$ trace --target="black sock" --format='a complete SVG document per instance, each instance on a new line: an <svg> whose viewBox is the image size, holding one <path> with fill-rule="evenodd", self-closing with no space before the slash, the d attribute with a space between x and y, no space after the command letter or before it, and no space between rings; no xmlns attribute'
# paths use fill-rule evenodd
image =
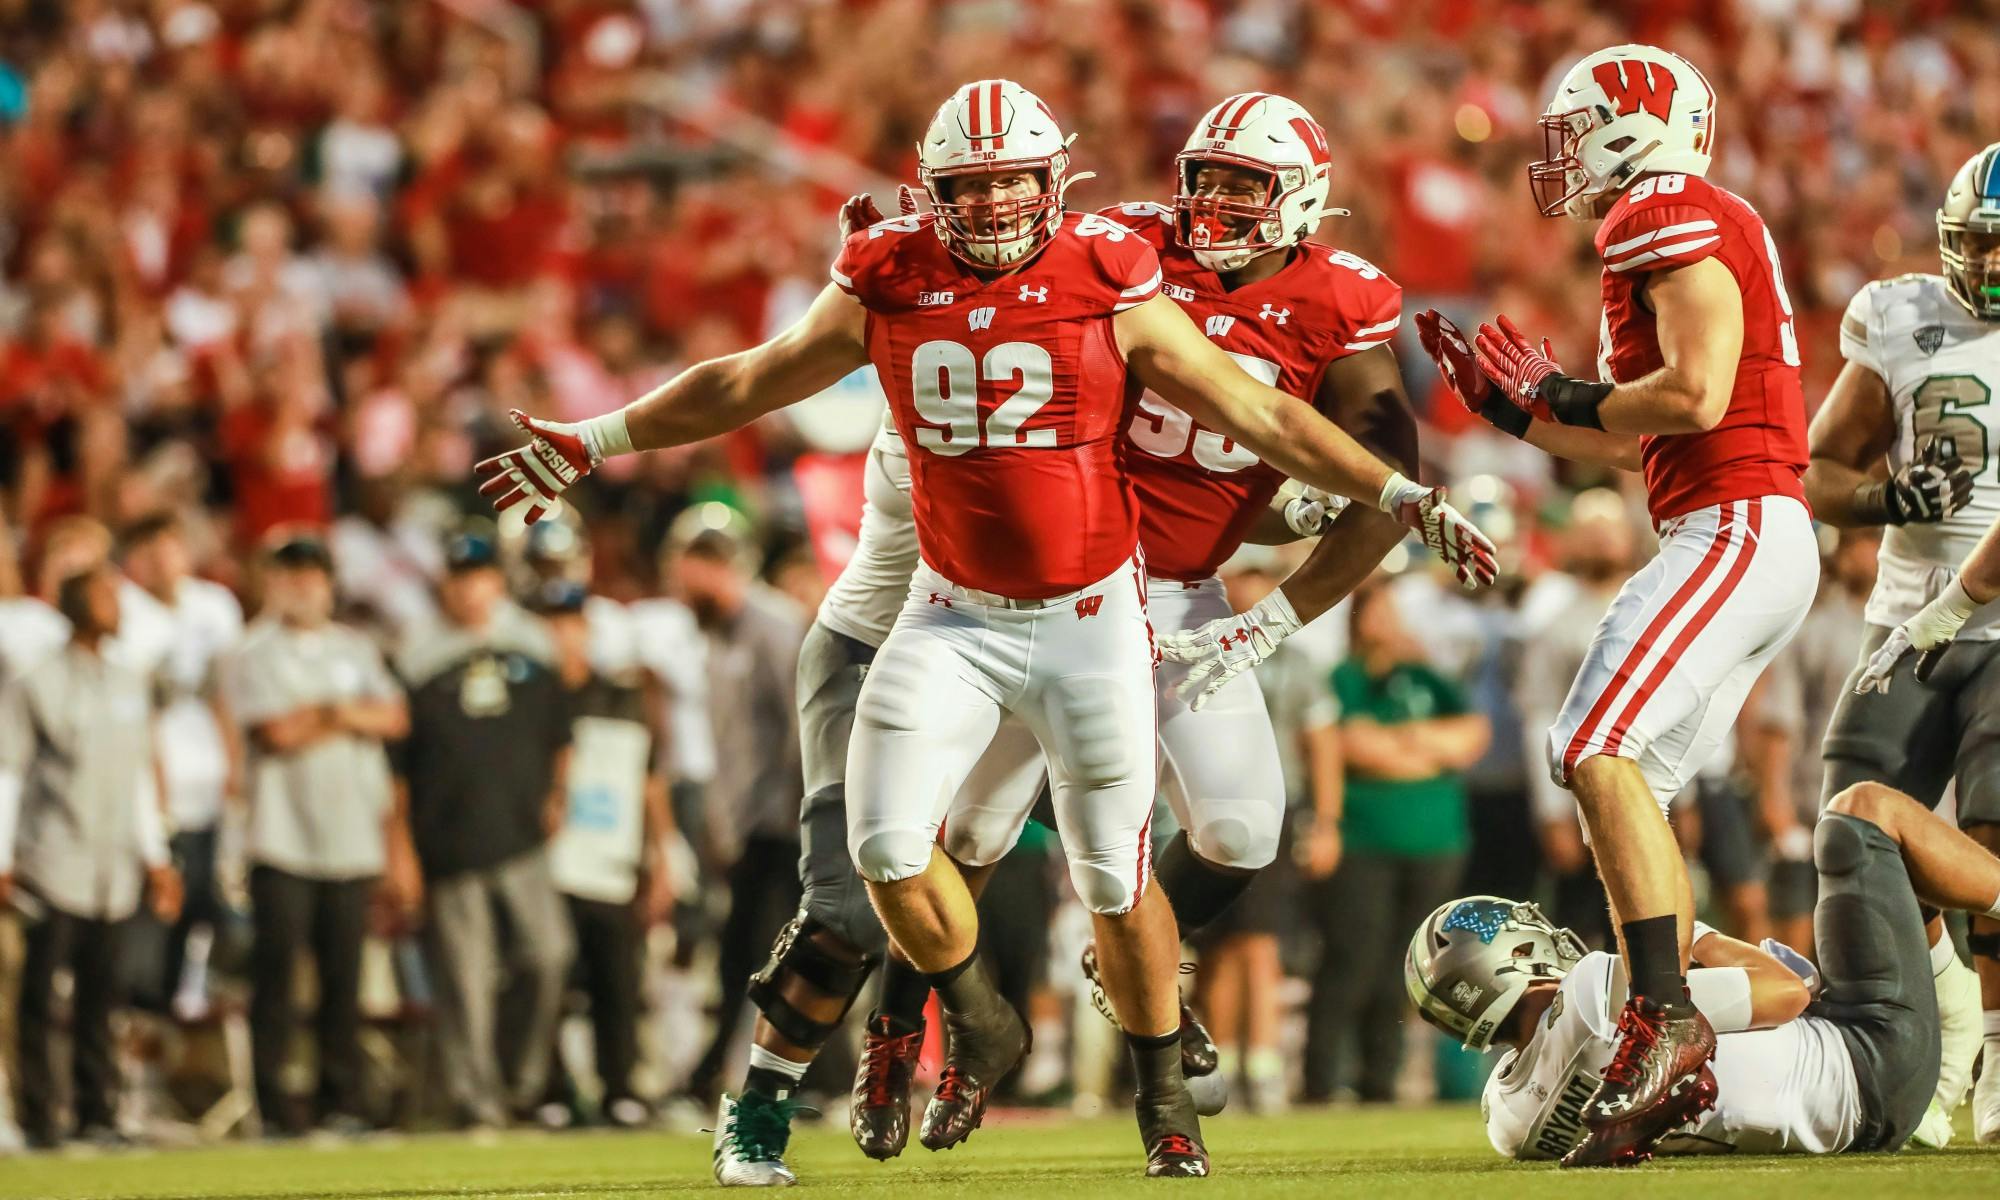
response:
<svg viewBox="0 0 2000 1200"><path fill-rule="evenodd" d="M1624 923L1621 929L1629 959L1629 987L1633 997L1643 997L1676 1012L1687 1006L1686 981L1681 969L1676 916L1668 914Z"/></svg>
<svg viewBox="0 0 2000 1200"><path fill-rule="evenodd" d="M1127 1033L1126 1039L1133 1063L1139 1095L1156 1097L1170 1093L1182 1083L1179 1031L1174 1030L1158 1036L1144 1036Z"/></svg>
<svg viewBox="0 0 2000 1200"><path fill-rule="evenodd" d="M932 981L908 961L890 955L884 964L880 996L875 1015L889 1018L893 1033L906 1034L922 1026L924 1019L924 1011L932 989Z"/></svg>
<svg viewBox="0 0 2000 1200"><path fill-rule="evenodd" d="M971 1014L996 1005L1005 1005L983 964L977 948L963 961L941 972L925 973L924 977L929 986L936 991L945 1010L952 1013Z"/></svg>
<svg viewBox="0 0 2000 1200"><path fill-rule="evenodd" d="M1210 923L1241 895L1255 877L1254 872L1218 867L1206 861L1193 851L1187 833L1183 830L1171 840L1159 858L1156 875L1172 909L1182 937L1186 937Z"/></svg>
<svg viewBox="0 0 2000 1200"><path fill-rule="evenodd" d="M779 1071L753 1066L747 1070L743 1092L756 1092L773 1099L783 1099L799 1088L799 1081Z"/></svg>

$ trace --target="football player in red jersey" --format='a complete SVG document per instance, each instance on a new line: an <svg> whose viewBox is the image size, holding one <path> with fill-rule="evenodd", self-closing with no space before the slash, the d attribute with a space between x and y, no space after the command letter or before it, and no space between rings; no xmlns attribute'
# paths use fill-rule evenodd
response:
<svg viewBox="0 0 2000 1200"><path fill-rule="evenodd" d="M1549 768L1576 796L1618 926L1633 995L1620 1017L1618 1054L1586 1108L1587 1135L1563 1160L1569 1166L1629 1163L1700 1108L1699 1078L1715 1049L1715 1032L1687 999L1685 979L1694 909L1685 867L1664 816L1665 806L1722 743L1758 673L1798 628L1816 592L1819 558L1800 479L1806 463L1804 410L1791 312L1772 238L1751 205L1705 180L1715 133L1715 96L1701 73L1677 54L1628 44L1589 55L1566 74L1542 120L1549 157L1529 167L1540 211L1596 222L1604 308L1597 382L1563 374L1546 342L1534 345L1504 317L1480 330L1474 345L1434 311L1417 317L1425 347L1463 403L1503 430L1560 456L1643 472L1661 552L1624 587L1601 626L1548 741Z"/></svg>
<svg viewBox="0 0 2000 1200"><path fill-rule="evenodd" d="M1015 83L993 79L966 85L941 106L918 149L933 212L883 222L846 240L828 287L798 324L758 348L698 365L618 412L572 425L518 418L531 442L482 464L483 492L534 519L606 456L704 440L823 389L860 365L876 365L909 456L921 559L908 602L862 685L848 760L849 849L891 936L937 990L953 1037L919 1137L932 1150L958 1144L981 1122L990 1088L1026 1054L1026 1027L987 979L976 953L977 920L965 882L934 846L953 794L1006 713L1026 721L1046 752L1072 883L1093 914L1106 990L1124 1025L1139 1082L1137 1108L1151 1175L1206 1175L1208 1161L1180 1070L1176 940L1171 913L1149 881L1147 830L1153 791L1153 650L1138 559L1138 508L1120 441L1132 386L1142 381L1190 414L1248 444L1288 475L1397 515L1473 584L1492 578L1491 545L1440 496L1377 460L1323 417L1245 374L1163 296L1155 250L1112 221L1063 212L1067 144L1045 104Z"/></svg>
<svg viewBox="0 0 2000 1200"><path fill-rule="evenodd" d="M1158 876L1183 938L1214 920L1276 855L1286 805L1277 744L1260 687L1240 675L1270 654L1278 643L1344 597L1406 533L1399 521L1367 506L1349 507L1326 524L1323 505L1308 499L1272 506L1286 477L1233 438L1213 430L1153 392L1145 392L1126 424L1129 463L1139 500L1150 621L1169 661L1156 678L1162 788L1181 828L1158 857ZM1414 471L1418 437L1389 341L1400 320L1400 289L1368 261L1307 238L1328 212L1330 156L1324 132L1305 109L1280 95L1248 93L1225 98L1198 121L1177 160L1175 204L1131 203L1100 211L1156 248L1166 291L1245 372L1317 408L1387 461ZM1248 612L1233 613L1215 572L1244 541L1275 542L1321 532L1331 532L1297 573ZM1018 839L1022 814L974 812L946 827L945 849L957 862L980 867L998 860ZM1191 1014L1183 1010L1184 1067L1191 1074L1214 1069L1215 1050ZM1094 954L1086 953L1085 972L1096 982Z"/></svg>

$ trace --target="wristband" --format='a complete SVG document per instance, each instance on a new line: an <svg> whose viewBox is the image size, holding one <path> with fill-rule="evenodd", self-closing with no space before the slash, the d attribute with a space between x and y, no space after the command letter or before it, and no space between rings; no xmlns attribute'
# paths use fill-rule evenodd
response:
<svg viewBox="0 0 2000 1200"><path fill-rule="evenodd" d="M1954 575L1939 596L1937 602L1941 608L1958 618L1961 624L1969 619L1980 606L1980 602L1974 599L1964 587L1960 576Z"/></svg>
<svg viewBox="0 0 2000 1200"><path fill-rule="evenodd" d="M1415 483L1400 472L1392 469L1378 497L1377 506L1381 511L1400 516L1400 506L1405 503L1420 503L1423 497L1429 490Z"/></svg>
<svg viewBox="0 0 2000 1200"><path fill-rule="evenodd" d="M1518 439L1524 439L1532 423L1532 418L1528 412L1507 400L1494 389L1489 389L1489 394L1476 411L1479 416L1500 431Z"/></svg>
<svg viewBox="0 0 2000 1200"><path fill-rule="evenodd" d="M1853 518L1857 524L1900 526L1907 522L1908 516L1903 510L1898 496L1887 480L1859 486L1855 489L1852 500Z"/></svg>
<svg viewBox="0 0 2000 1200"><path fill-rule="evenodd" d="M1718 932L1714 927L1699 920L1694 920L1691 933L1690 946L1697 944L1706 936Z"/></svg>
<svg viewBox="0 0 2000 1200"><path fill-rule="evenodd" d="M635 452L630 438L625 409L621 408L610 413L585 420L578 425L579 435L594 465L608 458Z"/></svg>
<svg viewBox="0 0 2000 1200"><path fill-rule="evenodd" d="M1562 424L1603 430L1599 407L1615 386L1610 383L1579 380L1557 372L1546 376L1536 388L1536 396L1548 405L1555 420Z"/></svg>
<svg viewBox="0 0 2000 1200"><path fill-rule="evenodd" d="M1297 631L1302 625L1295 609L1281 587L1277 587L1251 608L1249 615L1258 626L1267 633L1273 646Z"/></svg>

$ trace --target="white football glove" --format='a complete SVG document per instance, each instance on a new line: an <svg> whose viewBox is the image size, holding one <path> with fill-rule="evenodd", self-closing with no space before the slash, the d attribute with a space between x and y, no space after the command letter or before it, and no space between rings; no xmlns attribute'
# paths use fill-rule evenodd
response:
<svg viewBox="0 0 2000 1200"><path fill-rule="evenodd" d="M1212 620L1196 628L1158 637L1160 655L1167 660L1192 666L1175 694L1197 712L1232 679L1267 659L1279 643L1302 626L1283 590L1276 589L1245 612Z"/></svg>
<svg viewBox="0 0 2000 1200"><path fill-rule="evenodd" d="M1799 952L1788 945L1766 936L1760 943L1760 948L1773 957L1799 977L1812 995L1817 996L1821 981L1817 968Z"/></svg>
<svg viewBox="0 0 2000 1200"><path fill-rule="evenodd" d="M1287 501L1282 511L1284 519L1293 533L1302 538L1317 536L1324 532L1326 525L1350 504L1349 498L1304 485L1300 494Z"/></svg>
<svg viewBox="0 0 2000 1200"><path fill-rule="evenodd" d="M1447 502L1444 489L1421 485L1393 471L1378 500L1378 507L1418 532L1427 547L1452 568L1461 586L1470 591L1493 583L1498 576L1494 545L1474 524Z"/></svg>
<svg viewBox="0 0 2000 1200"><path fill-rule="evenodd" d="M522 507L525 524L531 524L561 509L561 495L611 455L633 451L622 410L575 424L531 418L518 410L510 410L510 417L518 428L530 435L530 443L478 463L474 469L481 478L479 490L501 514Z"/></svg>
<svg viewBox="0 0 2000 1200"><path fill-rule="evenodd" d="M1873 691L1888 692L1895 665L1913 648L1921 654L1916 673L1918 681L1927 681L1939 657L1980 605L1964 589L1959 579L1954 577L1939 596L1893 631L1885 643L1871 657L1854 690L1858 695Z"/></svg>

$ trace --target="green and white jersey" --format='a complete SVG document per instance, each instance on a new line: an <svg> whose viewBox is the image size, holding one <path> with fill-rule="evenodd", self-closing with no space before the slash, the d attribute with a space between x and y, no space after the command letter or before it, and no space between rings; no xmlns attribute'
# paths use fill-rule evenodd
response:
<svg viewBox="0 0 2000 1200"><path fill-rule="evenodd" d="M1887 385L1897 428L1888 453L1892 469L1910 463L1919 446L1936 437L1950 437L1975 478L1973 498L1966 507L1943 522L1889 527L1883 539L1877 583L1865 609L1868 623L1892 628L1912 616L1950 582L1959 563L2000 515L2000 403L2000 323L1978 320L1952 298L1941 275L1910 274L1870 283L1854 297L1843 318L1840 336L1842 357L1876 373ZM1975 640L2000 640L2000 606L1988 606L1973 617L1958 637Z"/></svg>

